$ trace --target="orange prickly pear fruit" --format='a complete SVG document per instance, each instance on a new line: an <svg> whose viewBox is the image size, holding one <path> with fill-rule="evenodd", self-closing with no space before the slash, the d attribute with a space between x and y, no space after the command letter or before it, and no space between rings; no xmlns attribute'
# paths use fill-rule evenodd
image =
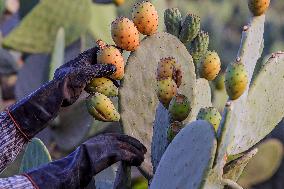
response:
<svg viewBox="0 0 284 189"><path fill-rule="evenodd" d="M254 16L259 16L265 13L267 10L270 4L270 0L248 0L248 5L251 12Z"/></svg>

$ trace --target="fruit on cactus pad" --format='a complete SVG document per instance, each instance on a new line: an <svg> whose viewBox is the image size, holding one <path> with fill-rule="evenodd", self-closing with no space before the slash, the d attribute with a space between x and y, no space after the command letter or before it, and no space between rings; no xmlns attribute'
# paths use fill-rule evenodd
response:
<svg viewBox="0 0 284 189"><path fill-rule="evenodd" d="M120 114L118 113L110 99L106 96L100 93L94 93L96 94L92 97L87 99L86 103L87 105L88 112L96 119L100 121L108 122L112 122L119 121L120 119Z"/></svg>
<svg viewBox="0 0 284 189"><path fill-rule="evenodd" d="M197 119L198 120L204 120L210 123L214 127L215 131L217 131L222 118L221 114L219 112L216 108L212 107L208 107L206 108L201 108L198 114Z"/></svg>
<svg viewBox="0 0 284 189"><path fill-rule="evenodd" d="M171 100L177 93L177 86L175 82L172 78L169 77L169 78L157 81L157 90L156 90L158 98L163 105L167 108Z"/></svg>
<svg viewBox="0 0 284 189"><path fill-rule="evenodd" d="M169 112L171 116L172 119L176 121L181 121L185 120L188 116L190 112L191 108L190 109L190 104L189 100L186 96L181 94L177 94L176 96L171 99L169 106Z"/></svg>
<svg viewBox="0 0 284 189"><path fill-rule="evenodd" d="M117 96L118 94L118 88L113 84L112 80L111 80L107 78L103 77L101 78L96 78L92 79L90 83L86 86L85 90L89 93L94 94L96 92L102 93L103 94L109 97Z"/></svg>
<svg viewBox="0 0 284 189"><path fill-rule="evenodd" d="M214 80L217 76L221 69L221 62L219 56L216 52L208 51L205 57L205 58L200 66L200 76L203 78L208 79L206 80L210 81Z"/></svg>
<svg viewBox="0 0 284 189"><path fill-rule="evenodd" d="M145 35L151 35L157 32L158 28L158 14L153 4L147 1L142 1L144 2L139 2L134 5L132 12L132 18L136 27L137 27L138 31Z"/></svg>
<svg viewBox="0 0 284 189"><path fill-rule="evenodd" d="M112 22L111 26L111 30L112 38L116 45L121 48L128 51L135 51L139 45L140 41L139 40L139 33L136 27L132 21L125 17L119 17L114 21Z"/></svg>
<svg viewBox="0 0 284 189"><path fill-rule="evenodd" d="M259 16L265 13L269 7L270 3L270 0L248 0L248 5L251 12L254 16Z"/></svg>

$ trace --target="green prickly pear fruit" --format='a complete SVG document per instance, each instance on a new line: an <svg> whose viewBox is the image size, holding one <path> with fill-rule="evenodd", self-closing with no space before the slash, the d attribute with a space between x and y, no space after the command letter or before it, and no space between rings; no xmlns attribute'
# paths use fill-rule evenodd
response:
<svg viewBox="0 0 284 189"><path fill-rule="evenodd" d="M136 27L132 21L125 17L120 17L116 19L116 20L112 22L111 26L111 30L112 38L116 45L121 48L128 51L135 51L138 47L140 43L139 38L139 33Z"/></svg>
<svg viewBox="0 0 284 189"><path fill-rule="evenodd" d="M270 0L248 0L248 5L251 12L254 16L259 16L265 13L267 10L270 4Z"/></svg>
<svg viewBox="0 0 284 189"><path fill-rule="evenodd" d="M116 72L110 76L111 78L116 80L120 80L123 78L124 74L124 60L120 50L113 46L107 45L102 41L98 39L97 43L100 48L100 49L97 54L97 62L105 64L112 64L116 66Z"/></svg>
<svg viewBox="0 0 284 189"><path fill-rule="evenodd" d="M196 38L200 30L200 17L192 14L188 14L185 19L182 25L182 28L180 32L179 38L184 44L189 43L195 38Z"/></svg>
<svg viewBox="0 0 284 189"><path fill-rule="evenodd" d="M183 127L183 126L182 122L174 121L175 122L171 123L169 128L168 129L167 134L167 138L170 143L179 132Z"/></svg>
<svg viewBox="0 0 284 189"><path fill-rule="evenodd" d="M207 32L202 31L198 33L198 34L191 43L188 43L187 46L195 64L198 64L200 62L207 52L207 51L209 44L209 36Z"/></svg>
<svg viewBox="0 0 284 189"><path fill-rule="evenodd" d="M208 122L213 125L213 126L215 130L216 131L217 131L222 118L221 114L219 112L216 108L212 107L209 107L205 108L201 108L197 116L197 120L204 120Z"/></svg>
<svg viewBox="0 0 284 189"><path fill-rule="evenodd" d="M145 35L152 35L157 32L158 28L158 14L153 4L147 1L143 1L135 4L132 11L132 17L133 21L139 32L140 32Z"/></svg>
<svg viewBox="0 0 284 189"><path fill-rule="evenodd" d="M175 121L181 121L185 120L188 116L190 112L191 108L190 107L190 103L188 99L185 95L179 94L176 95L176 96L171 99L169 106L169 112L171 116L171 120L172 119Z"/></svg>
<svg viewBox="0 0 284 189"><path fill-rule="evenodd" d="M219 56L216 52L208 51L200 67L200 73L201 77L207 79L209 81L210 81L214 80L217 76L221 69L221 62Z"/></svg>
<svg viewBox="0 0 284 189"><path fill-rule="evenodd" d="M96 92L102 93L103 94L109 97L117 96L118 94L118 88L113 84L112 80L111 80L107 78L103 77L101 78L95 78L87 85L85 89L88 93L93 94Z"/></svg>
<svg viewBox="0 0 284 189"><path fill-rule="evenodd" d="M157 71L157 80L161 80L165 79L169 77L173 79L176 83L178 88L181 84L182 80L182 76L181 65L177 63L177 62L174 57L169 57L167 58L163 58L159 61Z"/></svg>
<svg viewBox="0 0 284 189"><path fill-rule="evenodd" d="M157 86L157 95L160 102L167 108L171 100L177 93L177 86L174 80L170 78L166 78L168 79L160 80L158 81Z"/></svg>
<svg viewBox="0 0 284 189"><path fill-rule="evenodd" d="M215 82L215 88L218 90L223 90L225 87L225 77L224 73L220 74L219 74L216 79Z"/></svg>
<svg viewBox="0 0 284 189"><path fill-rule="evenodd" d="M87 99L86 103L87 105L88 112L96 119L100 121L108 122L112 122L119 121L120 119L120 114L118 113L110 99L106 96L100 93L94 93L96 94L92 97Z"/></svg>
<svg viewBox="0 0 284 189"><path fill-rule="evenodd" d="M231 100L234 100L240 97L244 92L247 86L248 82L248 75L245 68L244 64L241 62L236 62L234 63L229 65L227 68L225 75L225 85L227 93Z"/></svg>
<svg viewBox="0 0 284 189"><path fill-rule="evenodd" d="M179 37L182 26L181 25L182 20L182 16L178 8L169 8L171 9L166 9L164 13L164 21L166 28L167 32L177 37Z"/></svg>

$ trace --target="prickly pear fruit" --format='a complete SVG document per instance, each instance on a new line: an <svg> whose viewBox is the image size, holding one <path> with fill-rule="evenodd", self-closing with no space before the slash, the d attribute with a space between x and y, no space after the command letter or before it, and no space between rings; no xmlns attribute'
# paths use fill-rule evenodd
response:
<svg viewBox="0 0 284 189"><path fill-rule="evenodd" d="M139 33L136 27L132 21L127 18L124 17L120 17L113 21L111 25L111 30L112 38L116 45L121 48L128 51L135 51L139 45Z"/></svg>
<svg viewBox="0 0 284 189"><path fill-rule="evenodd" d="M227 93L231 100L234 100L238 98L242 95L246 88L248 83L248 76L243 63L241 62L235 62L235 63L228 65L225 75L225 85Z"/></svg>
<svg viewBox="0 0 284 189"><path fill-rule="evenodd" d="M183 127L183 126L182 122L174 121L175 122L171 123L169 128L168 129L167 134L167 138L170 143L179 132Z"/></svg>
<svg viewBox="0 0 284 189"><path fill-rule="evenodd" d="M89 93L94 94L96 92L102 93L103 94L109 97L117 96L118 94L118 89L113 83L110 79L103 77L101 78L95 78L86 86L85 90Z"/></svg>
<svg viewBox="0 0 284 189"><path fill-rule="evenodd" d="M248 3L249 8L251 12L254 16L259 16L265 13L267 10L270 4L270 0L249 0Z"/></svg>
<svg viewBox="0 0 284 189"><path fill-rule="evenodd" d="M222 118L222 117L217 109L213 107L208 107L206 108L201 108L197 116L197 120L203 120L207 121L211 124L212 124L215 130L216 131L217 131Z"/></svg>
<svg viewBox="0 0 284 189"><path fill-rule="evenodd" d="M157 86L157 94L158 98L163 105L167 108L171 100L177 93L177 86L174 80L170 78L169 78L162 80L158 81Z"/></svg>
<svg viewBox="0 0 284 189"><path fill-rule="evenodd" d="M215 81L215 88L218 90L223 90L225 87L225 77L224 73L222 73L218 75Z"/></svg>
<svg viewBox="0 0 284 189"><path fill-rule="evenodd" d="M113 0L113 1L116 6L120 6L124 4L125 2L125 0Z"/></svg>
<svg viewBox="0 0 284 189"><path fill-rule="evenodd" d="M180 33L179 38L183 43L190 43L198 34L200 30L200 17L192 14L188 14L185 19L182 25L182 28Z"/></svg>
<svg viewBox="0 0 284 189"><path fill-rule="evenodd" d="M217 53L216 52L208 51L200 67L200 73L201 77L206 79L210 81L214 80L217 76L221 69L221 62L219 57Z"/></svg>
<svg viewBox="0 0 284 189"><path fill-rule="evenodd" d="M124 74L124 61L123 57L121 53L118 49L113 46L108 45L104 44L105 43L100 40L96 42L99 45L100 49L97 54L97 62L105 64L112 64L116 66L116 72L110 76L111 78L116 80L120 80L123 78Z"/></svg>
<svg viewBox="0 0 284 189"><path fill-rule="evenodd" d="M133 21L139 32L145 35L151 35L157 32L158 26L158 14L155 8L151 3L147 1L142 1L144 2L139 2L134 5L132 12L132 17Z"/></svg>
<svg viewBox="0 0 284 189"><path fill-rule="evenodd" d="M178 88L181 84L182 80L182 75L181 66L173 57L169 57L167 58L163 58L159 61L157 71L157 80L161 80L165 79L169 77L173 79L176 83Z"/></svg>
<svg viewBox="0 0 284 189"><path fill-rule="evenodd" d="M106 96L100 93L95 93L95 95L87 100L86 102L88 111L94 118L100 121L108 122L112 122L119 121L120 117L120 114L118 113L110 99Z"/></svg>
<svg viewBox="0 0 284 189"><path fill-rule="evenodd" d="M177 121L181 121L185 120L188 116L190 112L191 108L190 107L190 103L188 99L185 95L179 94L176 95L176 96L171 99L169 106L169 112L172 120Z"/></svg>
<svg viewBox="0 0 284 189"><path fill-rule="evenodd" d="M179 37L182 26L181 25L182 20L182 16L178 8L169 8L171 9L166 9L164 13L164 21L166 28L167 32L171 34L177 36L175 37Z"/></svg>
<svg viewBox="0 0 284 189"><path fill-rule="evenodd" d="M187 46L195 64L198 64L200 62L207 52L207 51L209 44L209 36L207 32L202 31L198 33L198 34L191 43L188 43Z"/></svg>

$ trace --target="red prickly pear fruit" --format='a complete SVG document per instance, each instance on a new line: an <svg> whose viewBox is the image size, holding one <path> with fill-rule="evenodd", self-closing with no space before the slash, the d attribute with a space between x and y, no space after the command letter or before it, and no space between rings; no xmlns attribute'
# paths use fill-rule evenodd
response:
<svg viewBox="0 0 284 189"><path fill-rule="evenodd" d="M120 114L118 113L110 99L106 96L100 93L95 93L95 95L87 100L86 103L88 111L94 118L100 121L108 122L112 122L119 121L120 119Z"/></svg>
<svg viewBox="0 0 284 189"><path fill-rule="evenodd" d="M216 132L217 132L219 125L221 121L222 117L218 110L216 108L212 107L208 107L206 108L201 108L197 116L197 120L204 120L210 123L214 128Z"/></svg>
<svg viewBox="0 0 284 189"><path fill-rule="evenodd" d="M172 120L177 121L181 121L185 120L188 116L190 112L191 109L189 100L188 99L185 95L179 94L176 95L176 96L171 99L169 106L169 112Z"/></svg>
<svg viewBox="0 0 284 189"><path fill-rule="evenodd" d="M157 71L157 80L161 80L165 79L169 77L173 79L176 83L178 88L181 84L182 80L182 76L181 65L177 63L177 62L174 57L169 57L167 58L163 58L159 61Z"/></svg>
<svg viewBox="0 0 284 189"><path fill-rule="evenodd" d="M248 0L248 6L251 12L254 16L260 16L266 12L270 4L270 0Z"/></svg>
<svg viewBox="0 0 284 189"><path fill-rule="evenodd" d="M177 93L177 86L174 80L170 78L169 78L162 80L158 81L157 86L157 94L158 98L160 101L164 106L164 107L168 108L169 104L171 100Z"/></svg>
<svg viewBox="0 0 284 189"><path fill-rule="evenodd" d="M227 93L231 100L235 100L239 98L244 92L248 84L248 77L244 64L241 63L241 62L238 62L228 65L225 75L225 85Z"/></svg>
<svg viewBox="0 0 284 189"><path fill-rule="evenodd" d="M216 52L208 51L204 60L200 66L200 73L201 77L207 79L209 81L210 81L214 80L217 76L221 69L221 62L219 56Z"/></svg>
<svg viewBox="0 0 284 189"><path fill-rule="evenodd" d="M132 18L139 32L145 35L151 35L157 32L158 28L158 14L154 6L154 5L147 1L142 1L144 2L138 2L138 3L134 5L132 12Z"/></svg>
<svg viewBox="0 0 284 189"><path fill-rule="evenodd" d="M139 39L139 33L136 27L132 21L127 18L124 17L120 17L113 21L111 25L111 30L112 38L116 45L121 48L128 51L135 51L139 45L140 44Z"/></svg>
<svg viewBox="0 0 284 189"><path fill-rule="evenodd" d="M88 93L93 94L96 92L102 93L103 94L109 97L117 96L118 94L118 88L113 84L112 80L111 80L107 78L103 77L101 78L95 78L87 85L85 89Z"/></svg>
<svg viewBox="0 0 284 189"><path fill-rule="evenodd" d="M107 45L102 45L104 44L100 41L97 42L100 47L100 49L97 54L97 62L99 63L108 64L112 64L116 66L116 72L109 77L116 80L120 80L123 78L124 74L124 60L122 55L119 49L118 49L113 46Z"/></svg>
<svg viewBox="0 0 284 189"><path fill-rule="evenodd" d="M168 129L167 134L167 138L170 143L174 138L180 131L183 127L183 126L182 122L174 121L175 122L171 123L169 128Z"/></svg>

